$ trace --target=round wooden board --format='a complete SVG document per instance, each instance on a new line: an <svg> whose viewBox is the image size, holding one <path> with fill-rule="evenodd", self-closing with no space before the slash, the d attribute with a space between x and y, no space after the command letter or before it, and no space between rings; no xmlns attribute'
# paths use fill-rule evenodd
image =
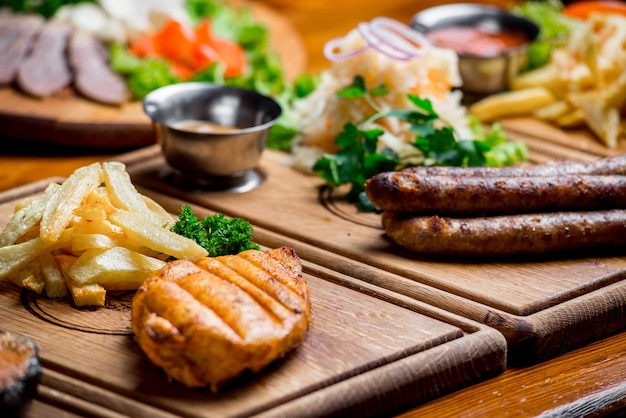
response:
<svg viewBox="0 0 626 418"><path fill-rule="evenodd" d="M80 97L69 87L53 97L42 99L32 98L11 87L2 87L0 91L0 141L20 139L72 147L110 149L126 149L142 147L154 143L150 119L143 113L141 101L130 102L120 106L106 106ZM306 69L307 63L306 51L301 37L291 22L279 13L261 4L250 3L253 12L259 21L270 27L270 37L273 48L279 55L287 78L292 79Z"/></svg>

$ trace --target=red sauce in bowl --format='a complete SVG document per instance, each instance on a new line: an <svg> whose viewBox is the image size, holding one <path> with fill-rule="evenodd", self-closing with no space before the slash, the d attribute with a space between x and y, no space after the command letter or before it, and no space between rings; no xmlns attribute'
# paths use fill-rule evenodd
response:
<svg viewBox="0 0 626 418"><path fill-rule="evenodd" d="M499 55L510 48L522 45L528 41L527 35L521 31L512 31L508 30L499 32L492 32L479 27L455 26L457 27L448 27L431 31L424 35L434 44L440 47L454 49L459 55L470 55L487 57Z"/></svg>

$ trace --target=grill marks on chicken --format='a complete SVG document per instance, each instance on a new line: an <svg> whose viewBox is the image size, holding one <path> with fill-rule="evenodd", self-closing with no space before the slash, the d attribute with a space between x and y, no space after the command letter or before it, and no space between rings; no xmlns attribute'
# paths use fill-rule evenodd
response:
<svg viewBox="0 0 626 418"><path fill-rule="evenodd" d="M281 357L303 340L310 323L310 301L308 289L302 275L300 260L292 249L284 247L266 252L254 250L246 251L237 255L203 259L195 264L184 260L172 261L140 288L133 302L133 329L142 348L153 362L164 369L168 376L190 387L209 386L215 391L225 382L237 376L247 369L256 372L277 358Z"/></svg>

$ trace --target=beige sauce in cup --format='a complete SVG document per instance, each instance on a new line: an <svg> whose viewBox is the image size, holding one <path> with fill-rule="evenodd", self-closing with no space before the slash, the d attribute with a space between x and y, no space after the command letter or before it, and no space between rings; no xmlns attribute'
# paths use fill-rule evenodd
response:
<svg viewBox="0 0 626 418"><path fill-rule="evenodd" d="M212 122L207 121L188 119L190 120L183 120L175 122L170 126L176 129L190 132L201 133L222 133L236 131L238 128L223 125Z"/></svg>

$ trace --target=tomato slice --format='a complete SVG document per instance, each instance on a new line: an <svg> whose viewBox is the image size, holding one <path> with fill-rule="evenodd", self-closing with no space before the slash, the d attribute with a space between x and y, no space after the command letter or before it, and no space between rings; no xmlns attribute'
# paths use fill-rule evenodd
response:
<svg viewBox="0 0 626 418"><path fill-rule="evenodd" d="M211 30L211 22L207 19L203 19L196 27L194 31L196 38L197 42L204 45L211 45L212 41L214 37Z"/></svg>
<svg viewBox="0 0 626 418"><path fill-rule="evenodd" d="M200 71L204 69L210 65L214 62L219 60L219 54L212 45L197 44L194 53L194 60L193 67L196 71Z"/></svg>
<svg viewBox="0 0 626 418"><path fill-rule="evenodd" d="M129 45L130 52L137 56L145 58L156 57L158 56L157 49L155 45L155 38L154 34L147 34L139 38Z"/></svg>
<svg viewBox="0 0 626 418"><path fill-rule="evenodd" d="M170 62L170 66L171 72L180 78L184 80L188 80L189 79L194 75L196 71L182 64L174 62Z"/></svg>
<svg viewBox="0 0 626 418"><path fill-rule="evenodd" d="M177 21L170 19L159 33L156 34L156 43L157 51L160 55L169 60L188 66L193 67L195 43L195 36L194 32Z"/></svg>
<svg viewBox="0 0 626 418"><path fill-rule="evenodd" d="M247 58L243 49L240 45L235 42L215 36L212 32L211 27L211 22L205 19L199 23L195 30L197 41L204 46L210 46L217 54L217 59L224 67L225 70L224 77L233 77L241 75L244 71L247 64Z"/></svg>
<svg viewBox="0 0 626 418"><path fill-rule="evenodd" d="M591 14L595 12L600 13L617 14L626 16L626 4L620 1L613 1L608 0L604 1L579 1L571 3L565 6L563 13L567 16L584 20L588 19Z"/></svg>
<svg viewBox="0 0 626 418"><path fill-rule="evenodd" d="M224 65L224 77L234 77L242 75L247 65L247 58L243 49L240 45L235 42L226 39L214 38L212 44L219 56L219 61Z"/></svg>
<svg viewBox="0 0 626 418"><path fill-rule="evenodd" d="M204 19L193 29L185 26L178 21L170 19L158 33L146 35L139 39L130 46L130 51L140 57L158 57L166 59L170 63L173 72L184 79L188 79L195 73L205 69L214 62L218 61L224 65L224 77L233 77L242 75L247 65L247 58L244 50L238 43L215 36L211 30L211 21Z"/></svg>

